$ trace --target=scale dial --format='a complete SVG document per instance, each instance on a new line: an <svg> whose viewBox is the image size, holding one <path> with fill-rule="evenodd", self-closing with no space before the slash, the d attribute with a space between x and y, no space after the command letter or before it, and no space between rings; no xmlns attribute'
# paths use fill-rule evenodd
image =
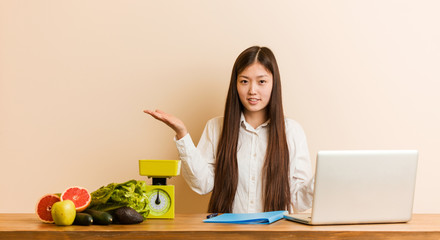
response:
<svg viewBox="0 0 440 240"><path fill-rule="evenodd" d="M162 189L157 188L152 190L147 193L148 201L149 199L149 204L150 214L154 216L161 216L165 214L170 210L171 204L171 198L169 194L165 191Z"/></svg>

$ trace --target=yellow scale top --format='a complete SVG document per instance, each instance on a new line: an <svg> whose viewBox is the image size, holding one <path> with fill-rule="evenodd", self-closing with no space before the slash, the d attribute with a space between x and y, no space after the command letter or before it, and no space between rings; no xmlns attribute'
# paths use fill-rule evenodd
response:
<svg viewBox="0 0 440 240"><path fill-rule="evenodd" d="M180 160L139 160L139 171L140 175L145 176L152 177L156 177L160 178L176 176L180 174Z"/></svg>

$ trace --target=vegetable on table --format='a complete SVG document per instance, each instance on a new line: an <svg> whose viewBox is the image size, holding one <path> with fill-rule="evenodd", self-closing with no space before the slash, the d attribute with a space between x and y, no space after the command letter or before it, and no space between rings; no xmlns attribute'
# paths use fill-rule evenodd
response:
<svg viewBox="0 0 440 240"><path fill-rule="evenodd" d="M90 209L86 209L85 212L86 213L91 215L92 217L93 224L102 225L108 225L112 223L113 221L113 217L110 213L102 211L94 210Z"/></svg>
<svg viewBox="0 0 440 240"><path fill-rule="evenodd" d="M103 186L91 193L92 199L90 205L88 209L96 210L105 212L117 209L123 207L130 207L132 208L142 215L143 218L146 219L149 213L148 204L148 199L146 193L146 182L144 181L131 180L126 182L117 184L118 183L111 183L105 186Z"/></svg>

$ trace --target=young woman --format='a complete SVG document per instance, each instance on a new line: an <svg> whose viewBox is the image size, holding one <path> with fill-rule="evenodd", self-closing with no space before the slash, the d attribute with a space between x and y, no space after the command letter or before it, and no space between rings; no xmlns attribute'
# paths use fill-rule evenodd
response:
<svg viewBox="0 0 440 240"><path fill-rule="evenodd" d="M239 55L233 67L226 103L224 117L218 117L208 121L197 147L196 148L183 122L177 118L160 110L152 111L148 110L144 111L172 128L176 133L175 141L182 161L182 174L187 182L194 191L200 194L205 194L212 192L208 212L227 213L227 212L244 213L283 210L291 212L300 212L310 208L312 200L312 175L306 138L303 130L299 124L293 120L284 117L282 102L280 76L276 60L271 50L265 47L254 46L247 49Z"/></svg>

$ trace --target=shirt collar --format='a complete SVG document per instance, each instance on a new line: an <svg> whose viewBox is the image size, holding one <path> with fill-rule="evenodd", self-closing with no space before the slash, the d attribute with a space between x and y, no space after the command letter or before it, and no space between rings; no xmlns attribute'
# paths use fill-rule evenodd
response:
<svg viewBox="0 0 440 240"><path fill-rule="evenodd" d="M241 126L243 126L246 130L250 131L254 131L260 129L260 128L268 126L269 122L270 124L270 119L269 119L265 122L259 126L255 129L248 123L247 123L243 113L242 111L240 118L240 122Z"/></svg>

